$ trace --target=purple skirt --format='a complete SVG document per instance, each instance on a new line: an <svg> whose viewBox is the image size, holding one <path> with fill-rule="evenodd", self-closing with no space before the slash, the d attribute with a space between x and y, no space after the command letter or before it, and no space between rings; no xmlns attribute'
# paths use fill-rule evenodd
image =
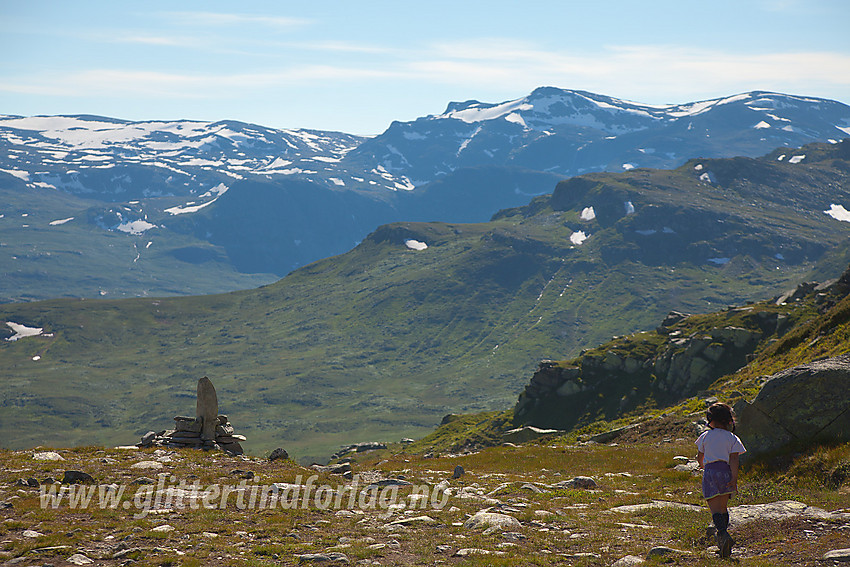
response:
<svg viewBox="0 0 850 567"><path fill-rule="evenodd" d="M706 500L719 496L729 494L734 494L734 491L729 488L732 478L731 469L728 463L724 461L715 461L705 465L702 483L702 489L703 495Z"/></svg>

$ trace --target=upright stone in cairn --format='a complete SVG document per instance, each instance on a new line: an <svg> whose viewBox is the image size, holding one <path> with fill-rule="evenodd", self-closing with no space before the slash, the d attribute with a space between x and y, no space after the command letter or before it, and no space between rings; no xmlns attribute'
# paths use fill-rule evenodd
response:
<svg viewBox="0 0 850 567"><path fill-rule="evenodd" d="M216 436L216 425L218 425L218 403L216 391L210 380L206 376L199 380L197 387L197 394L196 417L200 419L202 424L201 437L204 441L214 441Z"/></svg>
<svg viewBox="0 0 850 567"><path fill-rule="evenodd" d="M218 404L216 391L210 380L206 376L198 381L197 390L196 417L175 416L175 429L162 431L158 433L149 432L142 437L139 447L162 446L173 448L182 448L189 447L209 449L221 449L232 455L241 455L244 451L239 441L247 440L244 436L236 434L226 415L218 415Z"/></svg>

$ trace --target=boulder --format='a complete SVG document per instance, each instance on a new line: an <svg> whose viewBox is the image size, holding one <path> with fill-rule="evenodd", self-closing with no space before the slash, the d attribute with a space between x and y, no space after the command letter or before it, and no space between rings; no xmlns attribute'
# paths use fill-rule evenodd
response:
<svg viewBox="0 0 850 567"><path fill-rule="evenodd" d="M741 402L735 408L738 418L738 433L747 449L747 457L792 447L803 447L811 443L827 441L850 442L850 362L850 354L818 361L788 369L770 377L751 403Z"/></svg>
<svg viewBox="0 0 850 567"><path fill-rule="evenodd" d="M582 489L589 490L598 488L598 485L593 478L582 476L578 476L572 479L564 481L551 485L551 488L556 489Z"/></svg>
<svg viewBox="0 0 850 567"><path fill-rule="evenodd" d="M269 461L274 461L280 459L285 460L289 458L288 452L284 449L279 447L273 450L270 454L268 458Z"/></svg>
<svg viewBox="0 0 850 567"><path fill-rule="evenodd" d="M516 519L511 516L504 514L489 512L478 512L467 520L463 526L468 529L485 528L493 527L504 530L508 530L521 528L521 523Z"/></svg>
<svg viewBox="0 0 850 567"><path fill-rule="evenodd" d="M62 483L65 484L70 484L92 482L94 481L93 477L89 474L82 471L72 470L65 470Z"/></svg>
<svg viewBox="0 0 850 567"><path fill-rule="evenodd" d="M840 549L832 550L823 555L823 561L844 562L850 563L850 547L845 549Z"/></svg>
<svg viewBox="0 0 850 567"><path fill-rule="evenodd" d="M58 461L65 459L58 453L54 451L47 451L43 452L37 452L33 454L33 460Z"/></svg>

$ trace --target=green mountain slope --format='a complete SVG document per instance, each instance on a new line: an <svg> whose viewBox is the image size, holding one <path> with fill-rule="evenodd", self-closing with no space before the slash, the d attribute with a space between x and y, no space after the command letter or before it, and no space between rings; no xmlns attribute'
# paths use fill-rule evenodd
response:
<svg viewBox="0 0 850 567"><path fill-rule="evenodd" d="M117 225L121 222L114 211L123 212L128 218L144 218L143 214L129 210L142 208L137 204L112 205L82 198L53 189L27 187L18 180L4 179L0 187L0 302L26 301L58 297L75 297L97 295L116 297L179 295L215 293L224 289L246 289L274 281L277 276L261 273L239 273L222 248L204 240L174 231L160 224L163 219L152 219L157 226L136 235L118 230L107 231L102 227L105 217L112 217L108 223ZM172 198L159 198L145 202L163 201L170 207L177 202Z"/></svg>
<svg viewBox="0 0 850 567"><path fill-rule="evenodd" d="M1 427L17 433L3 442L13 447L48 444L128 443L148 429L166 429L174 415L193 412L196 379L207 374L217 386L221 408L238 430L248 436L247 448L281 445L300 458L326 456L341 443L419 435L432 429L444 414L507 407L516 397L541 358L566 358L615 335L654 327L670 308L698 313L779 293L825 263L845 254L850 225L823 213L834 203L850 203L848 148L846 144L807 146L804 160L750 159L693 161L674 171L636 170L621 174L594 174L562 182L551 196L538 197L527 207L502 212L491 222L478 224L398 223L381 227L349 253L306 266L274 284L254 290L207 297L111 300L60 300L0 306L0 320L43 329L44 335L0 343ZM418 251L405 244L410 239L428 246ZM577 232L589 236L579 245Z"/></svg>

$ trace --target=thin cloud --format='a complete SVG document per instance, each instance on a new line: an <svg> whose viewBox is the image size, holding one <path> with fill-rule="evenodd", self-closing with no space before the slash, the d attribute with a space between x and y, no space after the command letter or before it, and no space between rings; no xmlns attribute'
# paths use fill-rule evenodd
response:
<svg viewBox="0 0 850 567"><path fill-rule="evenodd" d="M328 40L330 41L302 42L292 42L278 44L283 47L290 47L312 51L342 52L349 53L378 54L383 54L395 52L399 50L378 46L351 42Z"/></svg>
<svg viewBox="0 0 850 567"><path fill-rule="evenodd" d="M205 12L201 11L193 12L177 11L179 12L163 12L161 15L170 20L178 23L200 26L212 26L259 25L278 28L293 28L306 26L312 24L313 20L302 18L227 13Z"/></svg>
<svg viewBox="0 0 850 567"><path fill-rule="evenodd" d="M185 37L172 37L160 36L138 35L115 35L110 38L110 41L120 43L128 43L169 47L197 47L201 45L199 41L193 38Z"/></svg>
<svg viewBox="0 0 850 567"><path fill-rule="evenodd" d="M832 87L823 90L846 90L850 83L850 55L832 52L731 53L718 50L700 50L673 45L608 46L604 50L592 53L569 53L539 49L529 44L505 44L501 40L487 39L479 42L469 41L441 44L407 64L411 76L419 75L422 80L453 84L497 87L509 80L511 84L528 86L554 84L615 95L629 93L632 98L642 96L650 98L645 102L657 102L659 96L697 96L708 89L719 94L756 89L784 89L788 92L806 92L823 87ZM683 99L664 102L687 102Z"/></svg>
<svg viewBox="0 0 850 567"><path fill-rule="evenodd" d="M8 77L0 86L0 92L33 94L58 97L104 96L228 100L252 91L272 90L283 93L289 88L320 85L326 88L351 88L359 83L379 89L381 84L410 85L415 89L440 84L459 92L527 92L540 85L552 85L596 92L651 104L681 103L757 89L837 98L833 93L847 93L850 86L850 55L832 52L734 53L717 50L701 50L672 45L609 46L593 53L550 51L525 43L502 44L502 49L493 48L501 41L490 39L431 46L423 50L366 50L360 61L264 66L251 69L223 68L213 73L160 72L148 69L90 69L51 75L31 74ZM334 52L359 50L359 44L316 42L304 47ZM156 36L139 36L140 40L157 42Z"/></svg>
<svg viewBox="0 0 850 567"><path fill-rule="evenodd" d="M0 85L0 92L6 92L63 97L106 96L157 96L175 98L217 98L230 96L235 93L261 89L312 84L318 81L333 82L397 78L395 74L383 70L325 65L307 65L253 73L205 74L185 74L138 70L103 69L91 70L51 77L49 81L35 79L11 81Z"/></svg>

